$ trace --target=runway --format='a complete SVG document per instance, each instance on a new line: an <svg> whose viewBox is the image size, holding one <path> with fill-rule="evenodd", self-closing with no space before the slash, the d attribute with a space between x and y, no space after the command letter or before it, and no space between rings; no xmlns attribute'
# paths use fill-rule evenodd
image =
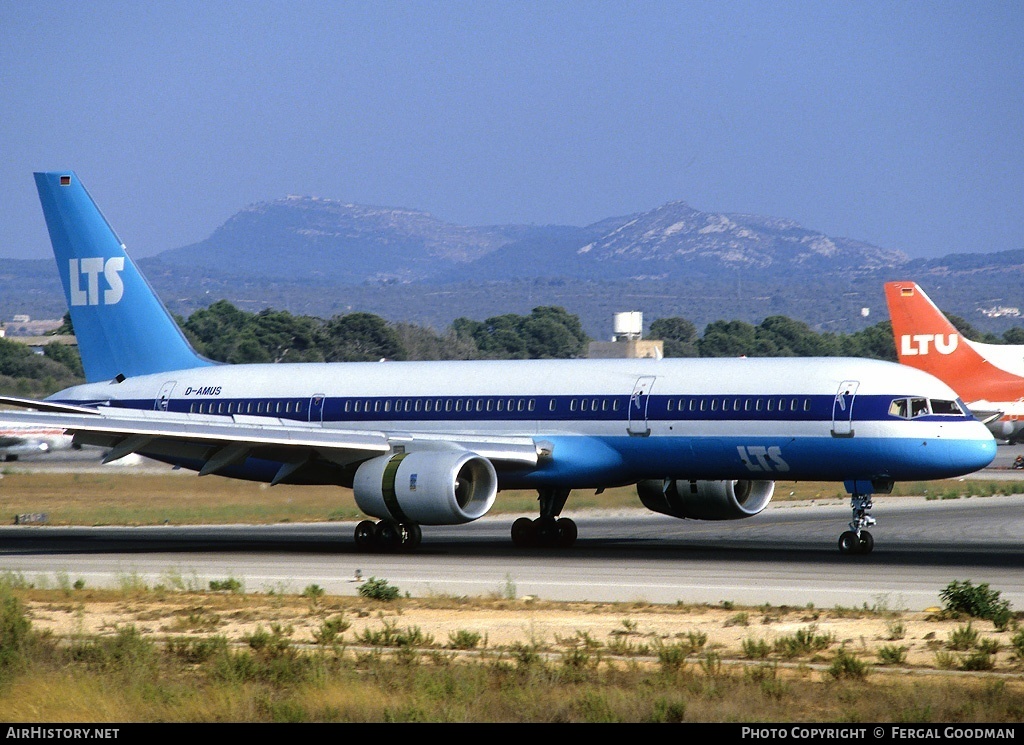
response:
<svg viewBox="0 0 1024 745"><path fill-rule="evenodd" d="M88 587L149 586L206 589L211 580L238 579L249 592L299 592L312 583L332 594L357 594L360 578L377 577L411 595L506 596L606 602L693 603L846 607L878 606L911 611L941 605L939 592L954 580L988 583L1017 609L1024 609L1024 495L935 500L915 497L875 497L875 549L867 556L841 556L835 542L851 516L846 499L774 503L762 514L746 520L725 522L678 520L638 509L605 514L565 511L579 525L579 540L571 549L516 549L508 534L515 515L487 517L465 526L423 527L423 545L414 553L358 553L353 540L354 523L254 526L107 528L27 526L0 526L0 571L11 572L39 586L53 587L82 579ZM977 474L977 478L1020 478L1021 472L1007 469L1021 447L1001 447L994 469Z"/></svg>

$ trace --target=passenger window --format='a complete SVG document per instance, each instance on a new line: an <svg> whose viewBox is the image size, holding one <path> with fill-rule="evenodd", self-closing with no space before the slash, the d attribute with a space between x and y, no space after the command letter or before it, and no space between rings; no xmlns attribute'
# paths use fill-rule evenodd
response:
<svg viewBox="0 0 1024 745"><path fill-rule="evenodd" d="M804 403L803 410L806 412L810 411L811 407L811 404L810 399L804 399Z"/></svg>
<svg viewBox="0 0 1024 745"><path fill-rule="evenodd" d="M571 399L570 404L570 410L571 412L575 412L577 408L577 403L576 399Z"/></svg>
<svg viewBox="0 0 1024 745"><path fill-rule="evenodd" d="M668 399L667 404L667 411L671 412L674 408L674 402L672 399Z"/></svg>
<svg viewBox="0 0 1024 745"><path fill-rule="evenodd" d="M528 411L533 412L535 409L535 399L530 399L527 404Z"/></svg>
<svg viewBox="0 0 1024 745"><path fill-rule="evenodd" d="M895 399L890 403L889 412L890 415L906 419L908 415L907 399Z"/></svg>
<svg viewBox="0 0 1024 745"><path fill-rule="evenodd" d="M711 411L717 411L718 400L716 399L712 399L711 404Z"/></svg>
<svg viewBox="0 0 1024 745"><path fill-rule="evenodd" d="M552 398L549 402L549 411L554 412L556 408L556 402L554 398ZM511 411L511 407L510 405L510 409Z"/></svg>

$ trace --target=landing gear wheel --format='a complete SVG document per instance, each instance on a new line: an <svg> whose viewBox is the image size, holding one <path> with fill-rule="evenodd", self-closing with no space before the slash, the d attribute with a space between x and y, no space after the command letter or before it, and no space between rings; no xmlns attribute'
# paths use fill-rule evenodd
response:
<svg viewBox="0 0 1024 745"><path fill-rule="evenodd" d="M856 554L861 552L861 543L856 533L852 531L845 531L840 536L838 542L838 546L841 553L846 554Z"/></svg>
<svg viewBox="0 0 1024 745"><path fill-rule="evenodd" d="M419 525L414 523L399 525L401 538L401 548L405 550L412 550L418 547L422 540L422 531Z"/></svg>
<svg viewBox="0 0 1024 745"><path fill-rule="evenodd" d="M514 521L511 530L511 536L514 545L518 547L528 547L536 544L536 530L534 521L529 518L521 517Z"/></svg>
<svg viewBox="0 0 1024 745"><path fill-rule="evenodd" d="M874 543L873 536L867 531L860 531L860 541L859 552L863 554L869 554L873 549Z"/></svg>
<svg viewBox="0 0 1024 745"><path fill-rule="evenodd" d="M375 543L375 524L369 520L363 520L356 525L354 537L357 548L364 550L368 550L374 547Z"/></svg>
<svg viewBox="0 0 1024 745"><path fill-rule="evenodd" d="M402 543L402 532L397 525L388 521L379 521L375 527L375 536L377 546L384 549L394 549L399 547Z"/></svg>
<svg viewBox="0 0 1024 745"><path fill-rule="evenodd" d="M551 547L559 544L560 533L558 524L555 518L548 516L542 516L536 520L536 544L542 547Z"/></svg>
<svg viewBox="0 0 1024 745"><path fill-rule="evenodd" d="M578 530L574 521L568 518L560 518L555 522L558 529L558 545L561 547L569 547L573 545L578 535Z"/></svg>

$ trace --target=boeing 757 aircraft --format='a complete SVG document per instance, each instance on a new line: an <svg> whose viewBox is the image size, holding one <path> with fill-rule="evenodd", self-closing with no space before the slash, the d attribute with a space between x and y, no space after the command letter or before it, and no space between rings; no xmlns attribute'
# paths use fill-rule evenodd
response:
<svg viewBox="0 0 1024 745"><path fill-rule="evenodd" d="M572 490L636 485L639 499L650 510L683 519L726 520L754 517L770 503L776 480L843 481L851 495L852 520L838 541L843 553L866 553L872 550L872 494L890 491L895 481L954 477L983 468L995 458L995 441L946 385L928 374L894 363L848 358L758 359L647 359L259 364L226 365L202 358L191 348L73 171L36 173L35 178L88 381L40 401L2 399L37 411L20 413L26 423L50 422L73 433L76 442L108 448L107 461L135 453L199 472L273 483L351 486L357 506L369 517L355 528L355 541L361 548L414 547L422 541L421 525L463 524L486 515L501 489L537 489L540 516L513 522L512 541L519 546L569 546L578 537L575 522L560 515Z"/></svg>
<svg viewBox="0 0 1024 745"><path fill-rule="evenodd" d="M886 282L885 290L898 357L900 363L931 373L951 386L968 404L969 409L979 418L985 421L995 437L1010 442L1019 442L1024 435L1024 345L986 344L969 340L960 333L917 284L909 281Z"/></svg>

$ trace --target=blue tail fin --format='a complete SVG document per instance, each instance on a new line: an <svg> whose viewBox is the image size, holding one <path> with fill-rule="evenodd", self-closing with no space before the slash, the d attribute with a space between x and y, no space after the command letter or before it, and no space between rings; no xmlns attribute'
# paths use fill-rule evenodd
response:
<svg viewBox="0 0 1024 745"><path fill-rule="evenodd" d="M34 174L40 198L87 380L93 382L209 365L214 364L196 353L136 266L76 175L70 171Z"/></svg>

